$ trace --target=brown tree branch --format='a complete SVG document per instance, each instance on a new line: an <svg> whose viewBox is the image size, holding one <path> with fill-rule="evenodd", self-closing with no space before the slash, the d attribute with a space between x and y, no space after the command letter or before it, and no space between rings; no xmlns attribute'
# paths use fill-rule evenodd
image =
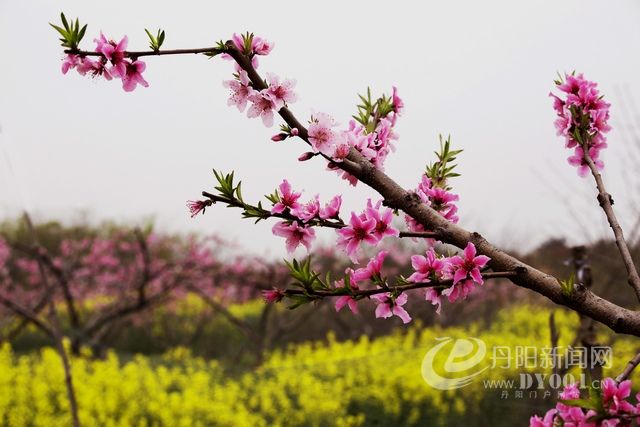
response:
<svg viewBox="0 0 640 427"><path fill-rule="evenodd" d="M237 199L229 199L229 198L212 194L203 190L201 194L209 199L214 203L219 202L224 203L230 206L241 208L252 208L257 210L260 209L256 206L246 204ZM313 227L320 227L338 229L343 228L347 226L342 220L338 221L334 221L319 219L314 219L308 224ZM414 238L437 238L438 234L434 232L422 232L400 231L398 237L405 238L409 237ZM291 214L286 212L280 213L272 213L263 209L265 213L260 218L264 219L271 218L278 218L293 221L299 221L299 219Z"/></svg>
<svg viewBox="0 0 640 427"><path fill-rule="evenodd" d="M23 316L19 315L18 324L16 325L9 331L4 335L4 340L11 341L17 337L21 333L25 327L31 323L31 320ZM39 316L42 310L46 308L48 301L48 295L43 294L41 298L35 306L31 311L37 316Z"/></svg>
<svg viewBox="0 0 640 427"><path fill-rule="evenodd" d="M177 49L152 51L128 51L124 53L126 57L133 58L148 56L182 55L183 54L220 54L225 52L217 47L205 47L207 48L183 49ZM82 56L98 56L105 57L102 53L91 51L87 51L76 49L66 49L63 51L67 54L72 54Z"/></svg>
<svg viewBox="0 0 640 427"><path fill-rule="evenodd" d="M194 286L189 286L188 289L195 293L208 305L215 311L219 313L233 325L237 327L242 332L245 337L251 341L257 341L259 338L249 323L246 322L242 319L234 315L222 304L210 297L201 290Z"/></svg>
<svg viewBox="0 0 640 427"><path fill-rule="evenodd" d="M555 319L555 313L552 311L550 314L549 318L550 340L552 356L552 364L553 374L559 374L559 367L557 363L557 355L559 339L560 335L557 329Z"/></svg>
<svg viewBox="0 0 640 427"><path fill-rule="evenodd" d="M22 306L8 298L5 297L0 294L0 303L20 317L27 323L31 323L51 338L54 338L54 333L52 329L42 320L39 317L35 312L27 308ZM48 297L47 300L48 303Z"/></svg>
<svg viewBox="0 0 640 427"><path fill-rule="evenodd" d="M145 236L143 234L140 230L136 228L134 232L139 246L143 262L143 270L141 275L140 282L138 288L138 300L141 304L145 299L146 288L152 279L151 268L151 261L148 247Z"/></svg>
<svg viewBox="0 0 640 427"><path fill-rule="evenodd" d="M382 293L393 292L399 293L414 289L427 288L439 288L443 289L453 285L453 279L448 280L413 283L406 284L373 289L347 291L346 288L338 288L342 292L337 292L321 290L294 288L296 289L287 289L283 290L285 295L304 295L322 297L339 297L343 296L364 297ZM519 275L519 271L507 271L503 272L492 272L482 273L483 279L508 278L513 278Z"/></svg>
<svg viewBox="0 0 640 427"><path fill-rule="evenodd" d="M630 360L621 374L616 377L615 382L619 383L627 379L640 362L640 353L638 353L634 358Z"/></svg>
<svg viewBox="0 0 640 427"><path fill-rule="evenodd" d="M62 291L63 297L68 311L70 324L73 328L77 328L80 323L80 316L76 306L75 301L70 288L68 278L64 271L55 265L48 251L42 246L31 247L17 242L9 243L11 247L22 252L31 257L39 263L42 263L47 270L54 276Z"/></svg>
<svg viewBox="0 0 640 427"><path fill-rule="evenodd" d="M597 199L605 214L609 224L614 234L616 243L622 259L624 263L628 274L627 279L629 284L634 290L639 301L640 299L640 278L632 257L621 227L613 210L613 200L610 194L606 190L602 177L593 160L585 149L584 159L590 169L595 180L598 192Z"/></svg>
<svg viewBox="0 0 640 427"><path fill-rule="evenodd" d="M77 401L74 386L70 362L64 344L60 320L55 305L53 288L49 283L45 268L45 264L41 256L36 257L36 258L45 293L48 297L48 302L50 325L53 340L57 351L61 359L63 367L66 391L69 402L73 427L81 427L79 418ZM24 219L26 223L36 250L39 254L38 236L30 217L26 211L24 213Z"/></svg>
<svg viewBox="0 0 640 427"><path fill-rule="evenodd" d="M347 158L343 161L335 164L378 192L387 202L390 207L401 210L426 227L436 232L441 240L459 247L463 247L470 242L474 243L478 252L491 258L489 265L495 271L514 271L518 268L522 273L509 279L515 284L541 294L557 304L565 306L604 324L616 332L640 336L640 313L626 309L600 297L578 284L570 295L563 293L558 279L531 266L494 246L476 232L470 232L455 224L451 223L430 207L421 202L416 195L406 190L377 168L356 150L352 148ZM231 41L227 41L224 53L228 53L248 75L255 90L266 89L266 84L251 64L251 59L236 49ZM202 49L183 49L172 51L127 52L128 57L193 53L222 53L216 47ZM283 107L278 112L288 126L298 129L298 136L309 144L307 130L287 107ZM94 52L66 50L65 53L93 56L101 56Z"/></svg>
<svg viewBox="0 0 640 427"><path fill-rule="evenodd" d="M468 242L474 243L478 252L491 258L489 265L494 271L514 271L518 269L521 273L509 279L515 284L534 291L546 297L557 304L563 305L602 323L616 332L640 336L640 314L616 305L600 297L578 284L570 295L563 293L557 278L538 270L494 246L476 232L471 232L447 220L436 211L422 202L415 194L407 191L369 161L352 147L346 160L335 164L378 192L387 202L390 207L401 210L428 228L438 233L441 240L459 247L465 247ZM253 66L250 59L234 48L232 42L227 42L227 52L248 75L255 89L262 90L267 86ZM307 130L286 106L277 111L288 126L298 129L298 136L309 143Z"/></svg>
<svg viewBox="0 0 640 427"><path fill-rule="evenodd" d="M167 297L169 293L183 283L185 271L193 266L190 262L180 267L182 269L176 274L172 283L151 296L145 295L145 298L141 300L137 298L133 304L125 304L121 305L119 300L113 304L91 320L82 328L81 333L84 336L91 337L112 322L142 311L162 302Z"/></svg>

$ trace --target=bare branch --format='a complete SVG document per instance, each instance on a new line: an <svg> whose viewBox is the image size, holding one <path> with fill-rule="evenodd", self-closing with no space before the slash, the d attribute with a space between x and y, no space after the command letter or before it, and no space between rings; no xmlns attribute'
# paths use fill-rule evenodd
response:
<svg viewBox="0 0 640 427"><path fill-rule="evenodd" d="M621 374L616 377L615 382L619 383L627 379L640 362L640 353L638 353L634 358L630 360Z"/></svg>
<svg viewBox="0 0 640 427"><path fill-rule="evenodd" d="M590 155L585 151L584 159L589 167L595 180L598 192L598 201L603 210L612 229L615 237L616 244L626 268L628 275L627 279L629 284L634 290L639 301L640 301L640 278L633 260L628 246L623 234L623 231L613 210L613 200L610 194L607 192L603 182L602 177Z"/></svg>

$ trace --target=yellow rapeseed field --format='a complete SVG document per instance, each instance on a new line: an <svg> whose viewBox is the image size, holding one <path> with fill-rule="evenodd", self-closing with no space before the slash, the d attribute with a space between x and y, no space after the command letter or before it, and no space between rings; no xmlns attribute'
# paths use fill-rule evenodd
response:
<svg viewBox="0 0 640 427"><path fill-rule="evenodd" d="M270 353L261 367L241 375L227 375L220 363L193 357L187 349L177 348L160 357L137 356L124 360L111 351L103 361L81 356L72 359L74 381L80 409L80 417L84 425L117 427L136 426L279 426L298 425L329 426L390 425L450 425L448 421L481 412L480 406L487 392L481 379L459 390L439 391L427 385L421 375L422 358L439 337L478 337L489 347L523 345L544 347L549 345L548 311L535 307L521 306L503 311L489 329L476 324L461 328L423 328L418 325L400 329L392 335L371 340L364 337L356 341L336 342L330 335L326 342L302 344ZM40 426L44 427L69 426L70 420L60 361L55 351L49 348L26 355L15 355L8 344L0 348L0 425L5 426ZM557 310L556 315L562 345L568 345L574 337L578 316ZM618 339L613 346L614 364L608 371L612 374L620 370L636 349L630 340ZM515 377L523 369L489 369L484 377L494 380ZM603 343L611 337L603 331Z"/></svg>

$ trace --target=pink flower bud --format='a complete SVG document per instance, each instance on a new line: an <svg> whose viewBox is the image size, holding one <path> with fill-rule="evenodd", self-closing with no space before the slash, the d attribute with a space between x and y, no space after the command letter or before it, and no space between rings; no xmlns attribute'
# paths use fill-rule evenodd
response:
<svg viewBox="0 0 640 427"><path fill-rule="evenodd" d="M338 170L339 168L339 167L336 163L332 162L329 162L327 165L327 169L330 170Z"/></svg>
<svg viewBox="0 0 640 427"><path fill-rule="evenodd" d="M298 136L299 132L298 128L292 128L290 132L291 135L294 136Z"/></svg>
<svg viewBox="0 0 640 427"><path fill-rule="evenodd" d="M297 159L300 161L305 161L309 160L315 156L315 153L311 152L305 152Z"/></svg>
<svg viewBox="0 0 640 427"><path fill-rule="evenodd" d="M279 142L284 140L289 136L285 133L278 133L280 134L273 135L271 138L271 140L275 142Z"/></svg>
<svg viewBox="0 0 640 427"><path fill-rule="evenodd" d="M284 297L284 292L276 288L271 289L273 290L266 290L262 291L263 299L264 297L265 302L269 303L273 303L281 301Z"/></svg>

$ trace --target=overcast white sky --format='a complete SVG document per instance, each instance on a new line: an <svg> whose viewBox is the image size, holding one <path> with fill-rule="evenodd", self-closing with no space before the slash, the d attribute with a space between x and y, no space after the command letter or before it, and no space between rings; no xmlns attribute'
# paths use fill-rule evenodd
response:
<svg viewBox="0 0 640 427"><path fill-rule="evenodd" d="M255 226L239 217L238 211L216 207L194 220L188 217L184 203L214 185L210 169L233 170L243 179L244 198L256 200L286 178L310 197L318 192L325 199L336 193L345 193L346 208L357 209L374 193L361 185L354 191L317 161L298 163L295 158L306 149L301 143L270 143L271 130L226 106L227 91L220 83L231 75L231 63L194 56L148 58L146 75L151 87L126 94L116 82L96 81L71 73L64 77L60 72L61 50L55 33L46 23L57 21L60 10L89 24L83 47L90 49L100 29L113 39L128 34L131 49L146 49L147 43L143 28L166 29L165 48L203 47L247 29L276 43L272 55L262 60L260 70L298 79L298 101L292 109L303 120L313 110L329 112L345 125L354 110L356 95L370 85L376 92L397 84L407 108L399 124L398 151L387 160L387 172L405 187L414 188L437 143L437 133L450 134L455 145L466 150L459 160L462 177L453 183L460 198L461 224L478 230L491 240L510 247L529 247L551 236L565 236L578 243L588 238L579 230L586 229L594 236L603 231L603 217L594 201L591 180L581 180L565 162L568 153L554 133L552 103L547 96L557 71L578 70L597 82L612 104L613 126L606 154L606 181L621 210L638 191L629 185L640 180L628 158L630 111L620 105L640 96L640 4L636 1L502 1L398 2L378 1L270 2L48 1L0 0L0 50L3 57L0 77L0 218L17 216L24 202L37 218L71 221L85 211L93 221L111 219L136 224L151 216L162 230L221 234L260 253L285 254L282 240L271 235L271 222ZM634 223L628 210L622 212L625 225ZM570 216L569 204L585 227ZM10 158L15 174L10 173L6 157Z"/></svg>

